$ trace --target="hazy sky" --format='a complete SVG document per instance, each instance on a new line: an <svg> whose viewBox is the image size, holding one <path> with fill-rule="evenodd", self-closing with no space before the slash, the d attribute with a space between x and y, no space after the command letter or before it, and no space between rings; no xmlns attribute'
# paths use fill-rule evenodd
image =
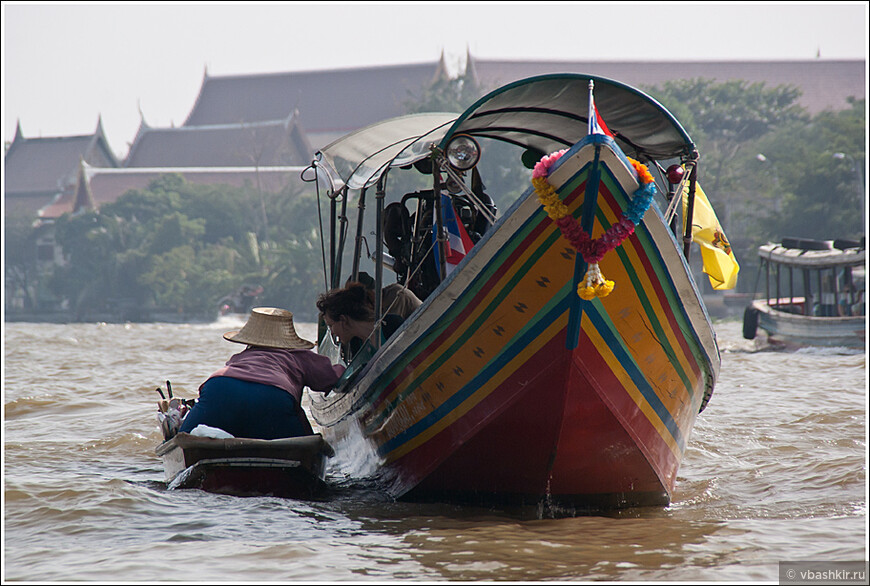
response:
<svg viewBox="0 0 870 586"><path fill-rule="evenodd" d="M413 2L349 3L138 3L62 4L3 2L3 140L11 141L19 120L25 138L92 134L100 117L114 153L123 158L140 124L140 110L151 127L181 125L193 107L206 67L210 75L280 72L436 61L443 50L450 66L458 66L468 49L478 59L622 60L731 60L811 59L866 59L868 43L868 6L867 2L813 3L604 3L600 2L534 3Z"/></svg>

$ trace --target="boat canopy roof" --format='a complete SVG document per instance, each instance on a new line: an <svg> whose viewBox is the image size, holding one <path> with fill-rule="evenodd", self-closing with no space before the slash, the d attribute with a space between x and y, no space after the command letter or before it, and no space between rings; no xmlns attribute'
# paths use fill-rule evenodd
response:
<svg viewBox="0 0 870 586"><path fill-rule="evenodd" d="M351 189L359 189L374 184L387 167L409 165L430 155L429 145L440 141L451 124L459 115L455 113L424 113L393 118L365 127L336 140L319 152L325 162L341 182Z"/></svg>
<svg viewBox="0 0 870 586"><path fill-rule="evenodd" d="M660 160L691 156L696 146L678 121L657 101L635 88L606 78L581 74L550 74L525 79L509 84L486 95L461 114L433 113L404 116L382 121L349 134L335 141L320 151L322 159L349 189L357 189L374 184L387 167L408 165L429 155L432 143L444 148L452 136L459 134L502 140L533 151L542 155L571 146L587 135L588 130L589 82L593 82L594 100L599 114L625 153L639 159Z"/></svg>
<svg viewBox="0 0 870 586"><path fill-rule="evenodd" d="M846 266L865 265L865 249L862 247L839 249L832 246L828 249L820 250L811 250L799 248L787 248L777 243L770 243L759 247L759 256L771 262L798 267L812 269L817 269Z"/></svg>

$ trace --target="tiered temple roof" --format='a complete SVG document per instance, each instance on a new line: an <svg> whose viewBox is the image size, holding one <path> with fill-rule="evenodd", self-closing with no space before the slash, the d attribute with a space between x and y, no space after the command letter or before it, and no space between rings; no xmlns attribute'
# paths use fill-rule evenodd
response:
<svg viewBox="0 0 870 586"><path fill-rule="evenodd" d="M19 122L15 136L5 155L5 215L24 214L35 216L38 210L52 201L75 184L81 159L96 167L118 167L119 162L108 143L104 133L101 120L99 120L95 132L87 135L28 138L24 136Z"/></svg>
<svg viewBox="0 0 870 586"><path fill-rule="evenodd" d="M183 126L175 128L150 128L143 119L125 162L119 162L106 142L101 121L92 135L25 139L19 127L6 155L6 212L33 213L55 200L60 207L45 208L44 213L50 215L74 201L75 194L67 193L78 183L81 159L91 167L139 169L296 166L309 164L315 151L347 133L383 119L407 113L409 104L435 81L448 76L443 52L440 60L426 63L346 69L223 76L212 76L205 72L200 92ZM866 99L866 63L862 60L729 61L514 61L475 59L469 52L465 59L466 75L476 80L482 93L524 77L559 72L587 73L606 77L642 89L672 80L698 78L762 82L767 86L794 85L803 92L798 102L811 113L848 107L847 98ZM119 181L123 175L107 174Z"/></svg>
<svg viewBox="0 0 870 586"><path fill-rule="evenodd" d="M298 122L299 114L294 111L281 120L248 123L174 127L170 128L151 128L143 120L135 139L124 162L124 167L187 167L270 166L304 165L310 163L313 150L305 132Z"/></svg>
<svg viewBox="0 0 870 586"><path fill-rule="evenodd" d="M39 211L40 220L53 220L65 213L72 213L84 210L97 209L104 204L113 202L132 189L146 189L151 182L163 175L175 173L182 175L187 182L205 185L227 185L237 187L247 187L253 191L260 190L266 193L279 193L289 186L303 186L301 179L302 166L244 167L170 167L148 168L97 168L81 162L75 187L67 191L59 198Z"/></svg>

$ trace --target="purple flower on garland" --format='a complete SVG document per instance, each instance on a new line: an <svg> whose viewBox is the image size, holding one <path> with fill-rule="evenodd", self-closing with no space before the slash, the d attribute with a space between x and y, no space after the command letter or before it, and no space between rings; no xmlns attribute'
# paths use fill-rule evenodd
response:
<svg viewBox="0 0 870 586"><path fill-rule="evenodd" d="M568 215L556 221L556 223L562 232L564 237L569 241L574 248L578 250L591 240L589 234L576 222L572 216Z"/></svg>

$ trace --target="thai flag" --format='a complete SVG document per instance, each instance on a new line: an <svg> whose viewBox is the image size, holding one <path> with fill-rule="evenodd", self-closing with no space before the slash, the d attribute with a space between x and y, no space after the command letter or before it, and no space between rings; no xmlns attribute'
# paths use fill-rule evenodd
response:
<svg viewBox="0 0 870 586"><path fill-rule="evenodd" d="M589 84L589 115L588 134L603 134L614 137L604 121L601 117L594 102L593 91L594 82L590 79Z"/></svg>
<svg viewBox="0 0 870 586"><path fill-rule="evenodd" d="M441 197L441 204L443 216L443 225L447 235L445 255L448 275L473 247L473 243L464 226L458 218L450 197L442 192ZM433 239L435 246L434 250L436 261L440 258L437 235L437 220L433 216Z"/></svg>

